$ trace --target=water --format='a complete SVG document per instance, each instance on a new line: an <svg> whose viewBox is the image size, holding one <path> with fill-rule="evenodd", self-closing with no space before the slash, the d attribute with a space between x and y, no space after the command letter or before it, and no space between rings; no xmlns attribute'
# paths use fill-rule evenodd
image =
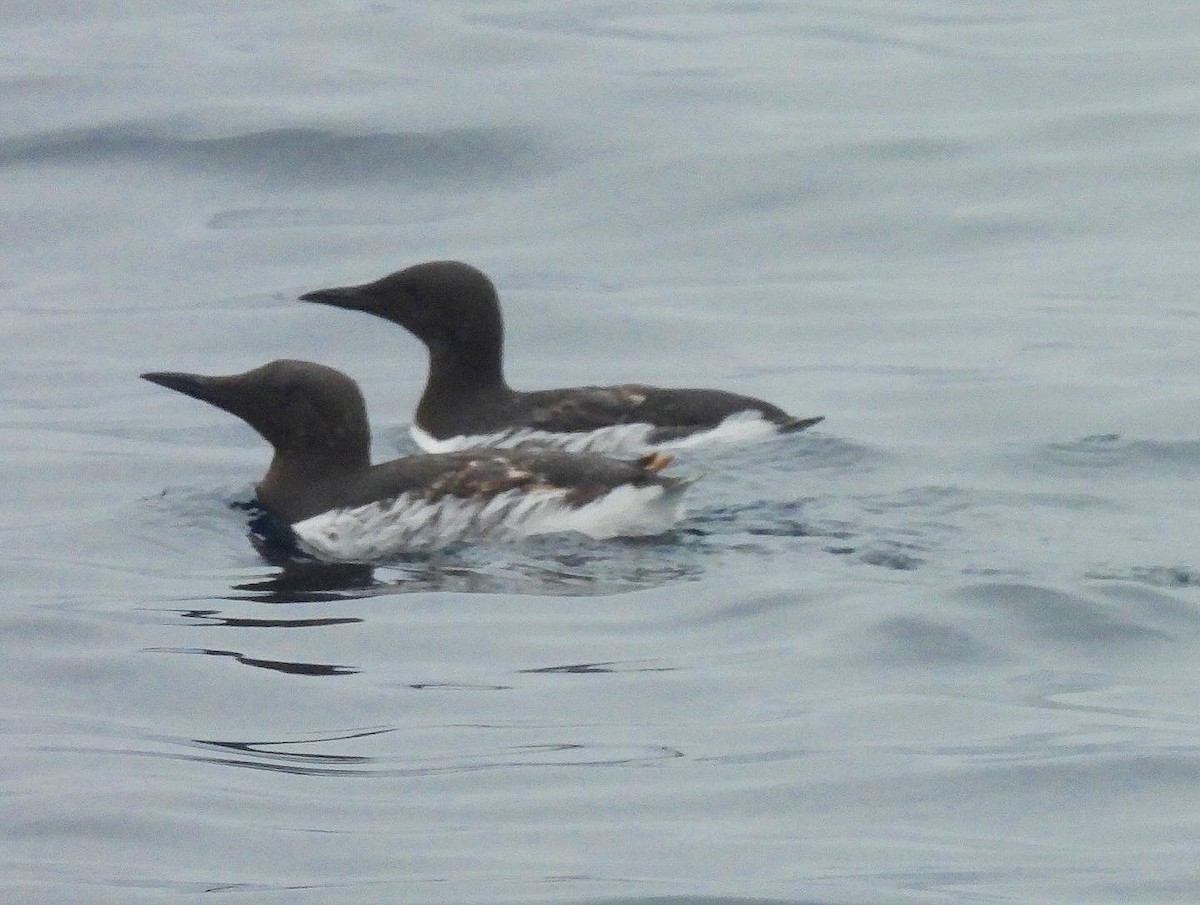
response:
<svg viewBox="0 0 1200 905"><path fill-rule="evenodd" d="M0 387L4 777L0 883L9 902L614 903L1187 902L1200 884L1197 509L1200 310L1195 300L1200 98L1194 87L1200 28L1193 8L1069 3L543 4L518 3L43 6L8 8L0 78L0 277L5 378ZM267 459L262 442L233 418L135 379L145 369L236 372L284 355L325 361L364 383L380 457L412 449L406 431L424 376L424 350L396 327L294 298L440 256L467 259L494 277L506 306L510 382L521 388L627 380L725 387L828 419L812 431L744 448L680 451L680 468L702 475L678 530L650 541L546 538L425 555L377 569L316 573L266 564L248 542L244 501Z"/></svg>

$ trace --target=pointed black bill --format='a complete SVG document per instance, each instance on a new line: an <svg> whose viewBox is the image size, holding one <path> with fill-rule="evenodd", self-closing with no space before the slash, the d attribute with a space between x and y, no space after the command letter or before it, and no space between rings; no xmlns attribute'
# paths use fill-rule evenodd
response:
<svg viewBox="0 0 1200 905"><path fill-rule="evenodd" d="M151 372L140 375L143 379L215 406L248 421L255 410L255 395L246 393L235 378L178 372Z"/></svg>
<svg viewBox="0 0 1200 905"><path fill-rule="evenodd" d="M148 381L198 399L218 405L219 386L215 378L203 375L180 372L149 372L139 375L144 379Z"/></svg>
<svg viewBox="0 0 1200 905"><path fill-rule="evenodd" d="M352 310L363 310L369 304L369 297L362 286L350 286L346 287L337 287L311 291L300 296L299 300L329 305L335 307Z"/></svg>

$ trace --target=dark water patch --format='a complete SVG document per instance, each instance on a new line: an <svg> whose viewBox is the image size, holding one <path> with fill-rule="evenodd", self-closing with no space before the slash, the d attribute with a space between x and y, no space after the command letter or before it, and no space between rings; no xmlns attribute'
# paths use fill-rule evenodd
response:
<svg viewBox="0 0 1200 905"><path fill-rule="evenodd" d="M1086 578L1102 581L1126 581L1135 582L1155 587L1170 588L1193 588L1200 587L1200 570L1184 566L1152 566L1150 567L1132 567L1125 569L1093 569L1084 574Z"/></svg>
<svg viewBox="0 0 1200 905"><path fill-rule="evenodd" d="M1105 790L1114 795L1141 795L1156 789L1191 796L1200 778L1200 757L1191 749L1151 754L1093 745L1081 749L1054 744L1042 755L1031 753L1026 745L1023 763L1001 762L988 764L976 774L967 774L958 789L996 805L1003 799L1007 807L1014 807L1018 801L1035 800L1048 810L1066 809L1063 813L1078 814L1079 789Z"/></svg>
<svg viewBox="0 0 1200 905"><path fill-rule="evenodd" d="M1134 719L1145 717L1144 710L1083 702L1101 700L1111 679L1100 674L1068 674L1059 669L1037 671L1014 682L1017 686L1028 686L1031 690L1021 697L1025 705L1039 709ZM1032 736L1018 736L1009 739L988 749L993 754L1003 756L998 759L1009 760L1034 748L1043 749L1061 744L1062 740L1052 735L1038 737L1035 744Z"/></svg>
<svg viewBox="0 0 1200 905"><path fill-rule="evenodd" d="M682 554L667 537L641 543L636 539L593 540L569 536L536 537L512 546L484 545L459 550L452 558L438 560L419 572L408 566L402 579L391 586L400 591L431 589L544 596L603 596L656 587L701 576L703 565Z"/></svg>
<svg viewBox="0 0 1200 905"><path fill-rule="evenodd" d="M1151 623L1161 630L1182 638L1200 636L1200 609L1193 594L1180 592L1178 586L1165 583L1158 586L1147 581L1127 580L1094 581L1090 589L1097 595L1112 601L1121 611L1135 615L1143 621Z"/></svg>
<svg viewBox="0 0 1200 905"><path fill-rule="evenodd" d="M194 739L193 743L197 746L216 750L267 756L297 762L350 763L360 763L369 759L362 756L329 754L323 753L284 751L284 746L289 746L294 743L274 741L229 741ZM315 736L305 740L306 744L336 742L366 738L396 731L395 728L377 728Z"/></svg>
<svg viewBox="0 0 1200 905"><path fill-rule="evenodd" d="M200 754L156 750L133 752L144 756L306 776L377 778L416 778L522 768L642 766L685 757L678 749L660 745L627 745L562 742L509 746L474 753L459 751L443 755L416 757L387 753L359 754L309 750L317 747L333 745L351 746L400 731L400 726L298 736L292 739L248 741L205 739L160 739L174 747L201 749Z"/></svg>
<svg viewBox="0 0 1200 905"><path fill-rule="evenodd" d="M593 540L564 534L508 542L465 544L435 552L419 552L372 566L302 562L283 564L279 572L261 579L236 584L227 599L274 603L322 602L397 594L452 592L546 596L604 596L698 578L704 566L667 536L642 543L640 539Z"/></svg>
<svg viewBox="0 0 1200 905"><path fill-rule="evenodd" d="M1183 867L1168 871L1176 876L1139 876L1134 880L1119 880L1091 883L1081 888L1081 895L1093 901L1175 903L1187 905L1195 901L1198 879L1196 870Z"/></svg>
<svg viewBox="0 0 1200 905"><path fill-rule="evenodd" d="M1081 152L1082 159L1095 164L1095 143L1109 140L1113 135L1141 133L1158 135L1161 143L1155 155L1142 158L1162 176L1171 171L1171 163L1186 168L1187 158L1170 154L1171 142L1178 140L1190 144L1200 123L1195 111L1166 97L1147 97L1135 104L1121 104L1102 109L1065 109L1052 118L1042 119L1031 129L1027 138L1062 150L1071 149ZM1139 158L1126 158L1131 164Z"/></svg>
<svg viewBox="0 0 1200 905"><path fill-rule="evenodd" d="M676 667L653 665L648 665L641 663L610 661L601 661L524 669L519 671L524 674L566 674L575 675L623 673L668 672L675 671Z"/></svg>
<svg viewBox="0 0 1200 905"><path fill-rule="evenodd" d="M724 635L740 624L785 619L788 613L804 603L804 596L792 591L779 592L773 591L761 592L752 591L738 593L732 600L689 612L683 624L689 627L708 627L717 626Z"/></svg>
<svg viewBox="0 0 1200 905"><path fill-rule="evenodd" d="M1003 615L1012 620L1009 626L1013 631L1029 632L1050 642L1093 648L1109 649L1134 644L1162 644L1176 639L1173 633L1129 620L1127 608L1082 596L1035 585L997 583L973 586L957 593L964 602L985 607L991 612Z"/></svg>
<svg viewBox="0 0 1200 905"><path fill-rule="evenodd" d="M395 727L382 727L306 734L285 739L269 740L238 740L163 738L157 739L171 746L183 746L216 753L199 755L152 751L138 752L148 756L191 761L292 774L337 776L356 775L358 766L371 764L375 759L367 755L339 753L313 749L344 743L353 743L366 738L397 731Z"/></svg>
<svg viewBox="0 0 1200 905"><path fill-rule="evenodd" d="M294 675L312 676L317 677L351 675L360 671L354 668L338 665L276 660L254 657L236 651L206 648L167 648L148 648L146 652L161 653L200 654L209 656L230 658L243 665Z"/></svg>
<svg viewBox="0 0 1200 905"><path fill-rule="evenodd" d="M913 571L920 567L924 560L901 549L892 548L890 549L871 549L859 553L859 560L866 564L877 566L898 571Z"/></svg>
<svg viewBox="0 0 1200 905"><path fill-rule="evenodd" d="M874 629L879 641L876 658L901 666L921 668L931 666L970 665L995 661L998 654L992 647L961 628L923 616L896 616L883 621Z"/></svg>
<svg viewBox="0 0 1200 905"><path fill-rule="evenodd" d="M329 602L384 592L384 585L374 580L373 567L356 564L342 564L298 561L282 564L277 573L267 577L233 585L233 591L246 593L229 595L226 599L254 601L268 603Z"/></svg>
<svg viewBox="0 0 1200 905"><path fill-rule="evenodd" d="M179 610L179 615L193 624L208 626L222 626L234 628L304 628L325 627L358 623L364 620L358 617L301 618L291 619L280 618L272 619L263 619L223 616L218 610L212 609Z"/></svg>
<svg viewBox="0 0 1200 905"><path fill-rule="evenodd" d="M1091 435L1072 441L1048 444L1034 453L1037 458L1054 465L1083 469L1098 468L1146 468L1167 469L1189 474L1200 471L1200 441L1175 441L1129 440L1116 433Z"/></svg>
<svg viewBox="0 0 1200 905"><path fill-rule="evenodd" d="M127 164L184 168L191 176L238 177L280 186L379 183L456 185L500 183L552 170L554 156L546 141L531 129L468 129L354 135L310 128L275 129L223 137L180 137L144 124L124 123L77 130L54 131L0 141L0 167L61 165L96 166Z"/></svg>

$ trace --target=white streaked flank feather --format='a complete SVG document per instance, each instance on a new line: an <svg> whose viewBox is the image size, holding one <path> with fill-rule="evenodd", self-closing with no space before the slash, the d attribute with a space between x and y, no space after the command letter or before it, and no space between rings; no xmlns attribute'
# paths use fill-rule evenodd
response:
<svg viewBox="0 0 1200 905"><path fill-rule="evenodd" d="M463 541L485 539L504 540L542 534L575 532L597 539L661 534L670 528L680 517L686 483L671 487L622 485L587 505L575 505L566 501L567 490L511 490L486 500L446 496L431 503L405 494L396 499L350 509L333 510L296 523L292 527L301 550L321 560L343 562L373 562L407 551L430 550Z"/></svg>
<svg viewBox="0 0 1200 905"><path fill-rule="evenodd" d="M717 426L678 439L659 443L651 443L649 439L655 427L646 423L611 425L591 431L564 433L556 433L526 428L516 428L485 435L457 436L441 440L433 437L414 423L409 428L414 441L424 452L435 453L453 452L478 447L511 448L527 446L561 449L570 452L584 452L611 455L639 455L650 449L681 449L710 444L752 442L777 433L778 426L753 409L728 416Z"/></svg>

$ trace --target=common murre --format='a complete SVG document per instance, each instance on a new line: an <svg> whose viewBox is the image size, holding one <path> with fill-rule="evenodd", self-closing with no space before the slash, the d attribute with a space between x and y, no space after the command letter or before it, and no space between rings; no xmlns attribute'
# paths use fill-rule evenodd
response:
<svg viewBox="0 0 1200 905"><path fill-rule="evenodd" d="M414 440L426 451L441 452L481 445L508 447L537 443L578 451L638 452L659 444L688 444L719 433L742 438L801 430L821 421L824 417L797 418L762 400L721 390L662 388L633 383L604 387L588 386L526 392L512 390L503 376L503 323L497 292L487 276L474 267L458 261L437 261L415 265L367 284L317 290L300 296L301 300L367 312L405 327L428 347L430 372L411 427Z"/></svg>
<svg viewBox="0 0 1200 905"><path fill-rule="evenodd" d="M691 480L660 474L672 457L655 451L633 461L553 450L478 449L470 452L418 455L370 465L370 428L361 391L352 379L335 369L306 361L278 360L238 375L214 376L176 372L151 372L140 375L147 380L214 405L243 419L271 444L275 452L268 470L256 487L258 504L291 527L302 550L323 560L368 561L411 549L424 549L476 538L575 531L598 538L662 533L679 517L682 493Z"/></svg>

